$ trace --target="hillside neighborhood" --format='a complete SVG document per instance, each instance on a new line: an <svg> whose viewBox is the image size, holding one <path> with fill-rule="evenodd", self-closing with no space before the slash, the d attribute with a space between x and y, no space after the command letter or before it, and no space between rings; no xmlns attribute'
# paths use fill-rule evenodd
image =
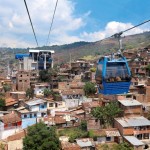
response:
<svg viewBox="0 0 150 150"><path fill-rule="evenodd" d="M123 143L128 145L128 149L141 150L150 148L150 46L147 47L133 51L126 50L123 54L127 58L132 75L130 90L127 94L113 95L108 95L98 94L97 85L95 81L95 74L97 62L97 59L93 60L78 59L65 64L54 66L53 58L55 54L55 51L49 50L29 50L29 54L16 54L17 66L9 69L6 75L0 77L0 149L9 150L20 150L24 147L23 143L30 130L27 128L36 126L41 122L49 128L55 127L60 144L59 145L61 150L92 150L113 149Z"/></svg>

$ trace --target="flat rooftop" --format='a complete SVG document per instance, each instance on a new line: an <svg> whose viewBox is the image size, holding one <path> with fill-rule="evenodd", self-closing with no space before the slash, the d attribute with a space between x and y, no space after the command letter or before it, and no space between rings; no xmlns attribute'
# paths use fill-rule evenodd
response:
<svg viewBox="0 0 150 150"><path fill-rule="evenodd" d="M35 53L44 52L48 52L55 53L54 50L39 50L33 49L29 49L29 54L30 52L33 53L31 52Z"/></svg>
<svg viewBox="0 0 150 150"><path fill-rule="evenodd" d="M124 106L141 106L142 105L139 101L132 99L133 100L129 99L131 100L127 99L125 100L117 100Z"/></svg>
<svg viewBox="0 0 150 150"><path fill-rule="evenodd" d="M43 103L47 102L46 101L42 99L36 99L38 100L34 100L26 102L26 104L31 106L36 105Z"/></svg>
<svg viewBox="0 0 150 150"><path fill-rule="evenodd" d="M26 94L26 92L22 91L17 91L15 92L11 92L9 93L16 94Z"/></svg>
<svg viewBox="0 0 150 150"><path fill-rule="evenodd" d="M131 136L124 136L125 139L134 146L138 146L145 145L145 144L136 138L137 137Z"/></svg>
<svg viewBox="0 0 150 150"><path fill-rule="evenodd" d="M130 117L126 118L128 117L115 118L116 121L120 123L123 127L128 127L143 126L150 126L150 121L146 118L142 116L138 117Z"/></svg>

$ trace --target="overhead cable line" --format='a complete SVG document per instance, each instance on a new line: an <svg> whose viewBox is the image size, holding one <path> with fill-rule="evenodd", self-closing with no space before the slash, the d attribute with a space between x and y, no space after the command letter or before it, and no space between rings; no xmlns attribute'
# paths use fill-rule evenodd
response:
<svg viewBox="0 0 150 150"><path fill-rule="evenodd" d="M114 37L115 38L119 38L123 33L133 29L146 23L150 22L150 20L147 20L143 22L130 28L120 32L112 35L112 36L104 38L105 39L99 40L101 41Z"/></svg>
<svg viewBox="0 0 150 150"><path fill-rule="evenodd" d="M27 5L26 0L24 0L24 2L28 15L32 29L35 39L37 45L38 47L38 43L35 32L32 22L29 11Z"/></svg>
<svg viewBox="0 0 150 150"><path fill-rule="evenodd" d="M58 2L58 0L56 2L54 11L51 24L50 27L47 40L46 45L47 47L49 39L52 28L53 23L54 19L57 6Z"/></svg>

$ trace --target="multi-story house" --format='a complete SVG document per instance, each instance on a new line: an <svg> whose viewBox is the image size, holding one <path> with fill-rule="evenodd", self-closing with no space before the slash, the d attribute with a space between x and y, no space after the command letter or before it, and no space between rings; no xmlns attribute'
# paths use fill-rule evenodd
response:
<svg viewBox="0 0 150 150"><path fill-rule="evenodd" d="M145 139L150 139L150 121L144 117L142 116L137 116L133 117L129 117L115 118L115 127L119 130L121 135L124 136L134 136L140 140Z"/></svg>
<svg viewBox="0 0 150 150"><path fill-rule="evenodd" d="M121 108L122 112L122 114L121 112L122 116L126 117L135 116L141 116L142 114L142 104L136 100L132 99L126 99L124 100L118 100L120 108Z"/></svg>
<svg viewBox="0 0 150 150"><path fill-rule="evenodd" d="M18 69L21 70L42 70L46 69L53 68L53 65L52 54L54 54L54 51L52 50L31 50L33 49L29 50L29 54L16 54L15 58L19 60L19 65Z"/></svg>
<svg viewBox="0 0 150 150"><path fill-rule="evenodd" d="M89 62L86 62L85 60L80 59L80 60L75 61L77 62L71 62L71 73L77 75L81 75L79 74L86 72L84 71L89 71L90 67L91 67Z"/></svg>
<svg viewBox="0 0 150 150"><path fill-rule="evenodd" d="M32 86L34 89L34 93L36 97L44 96L44 89L50 89L50 84L48 83L35 83L37 84L33 84Z"/></svg>

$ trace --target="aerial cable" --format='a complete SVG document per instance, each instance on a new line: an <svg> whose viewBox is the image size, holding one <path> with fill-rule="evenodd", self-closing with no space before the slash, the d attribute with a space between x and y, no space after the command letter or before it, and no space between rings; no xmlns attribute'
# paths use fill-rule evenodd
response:
<svg viewBox="0 0 150 150"><path fill-rule="evenodd" d="M32 29L35 39L37 45L38 47L38 43L35 32L32 22L29 11L27 5L26 0L24 0L25 5L28 15Z"/></svg>
<svg viewBox="0 0 150 150"><path fill-rule="evenodd" d="M50 27L47 40L46 45L47 47L49 39L52 28L53 23L54 19L57 6L58 2L58 0L56 2L54 11L51 24Z"/></svg>
<svg viewBox="0 0 150 150"><path fill-rule="evenodd" d="M114 37L115 38L119 38L123 33L133 29L146 23L150 22L150 20L146 20L148 21L145 21L141 23L130 28L115 34L109 37L103 38L105 39L99 40L101 41Z"/></svg>

